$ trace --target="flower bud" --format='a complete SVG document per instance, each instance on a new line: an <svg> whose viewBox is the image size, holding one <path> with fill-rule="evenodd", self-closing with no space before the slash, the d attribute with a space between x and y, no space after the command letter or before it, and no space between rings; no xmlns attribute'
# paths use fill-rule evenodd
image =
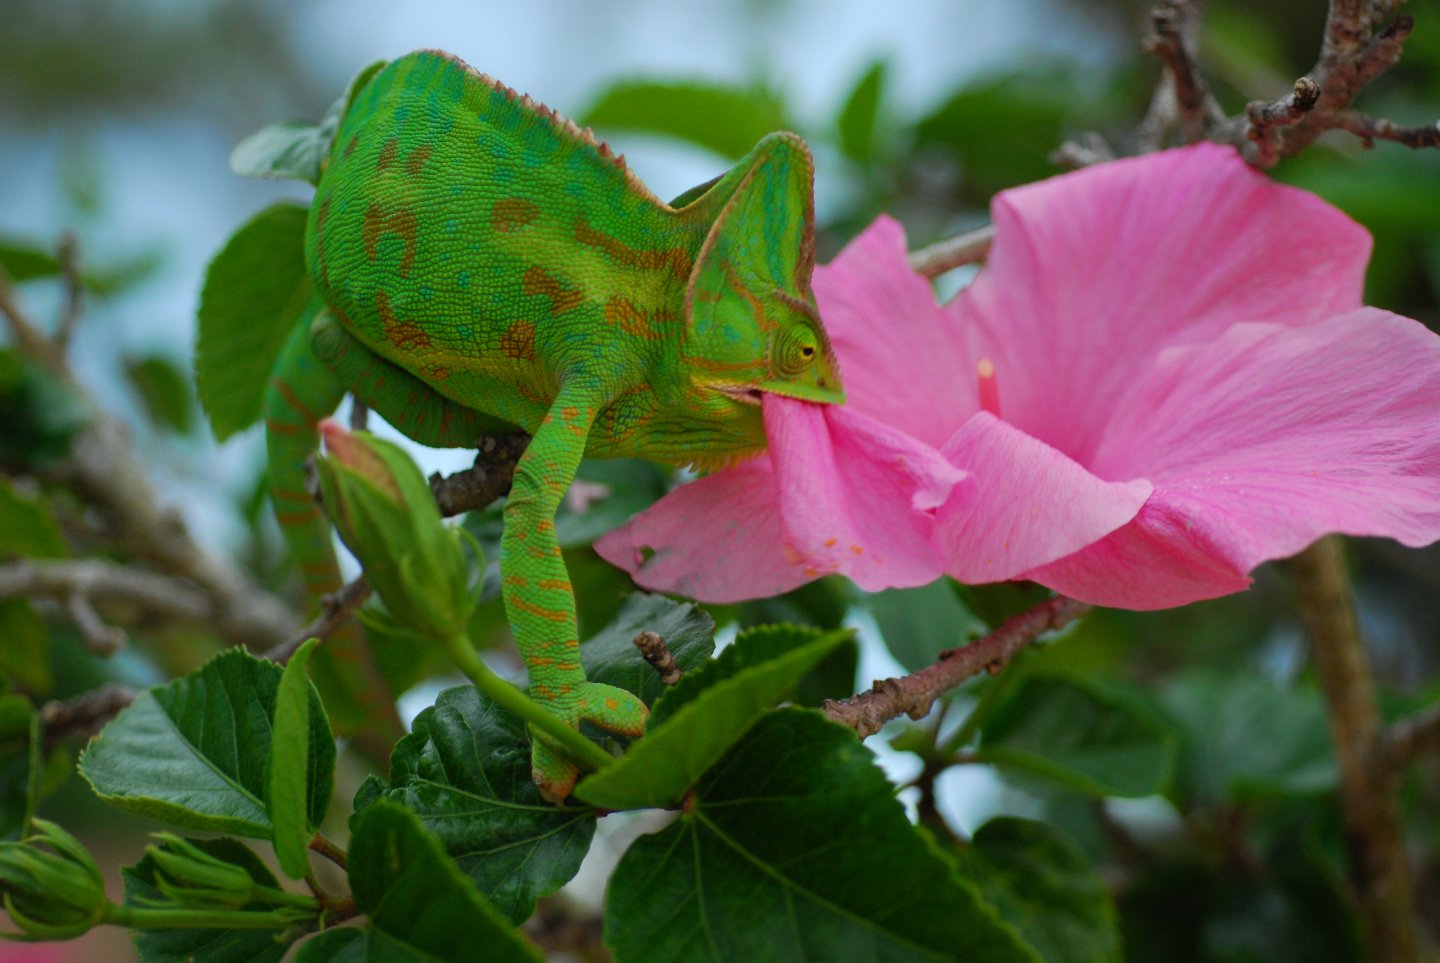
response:
<svg viewBox="0 0 1440 963"><path fill-rule="evenodd" d="M397 446L365 432L350 433L329 418L320 424L328 454L316 458L325 507L344 541L361 562L366 576L394 617L407 627L445 640L464 628L474 608L457 530L444 524L428 484L410 458Z"/></svg>
<svg viewBox="0 0 1440 963"><path fill-rule="evenodd" d="M157 844L152 844L145 849L155 868L155 885L174 905L190 908L241 908L257 898L255 881L245 869L211 855L187 840L170 833L156 833Z"/></svg>
<svg viewBox="0 0 1440 963"><path fill-rule="evenodd" d="M77 937L104 920L110 907L98 866L80 842L51 822L35 818L31 823L35 832L21 841L0 841L0 893L12 922L27 936L48 940L61 940Z"/></svg>

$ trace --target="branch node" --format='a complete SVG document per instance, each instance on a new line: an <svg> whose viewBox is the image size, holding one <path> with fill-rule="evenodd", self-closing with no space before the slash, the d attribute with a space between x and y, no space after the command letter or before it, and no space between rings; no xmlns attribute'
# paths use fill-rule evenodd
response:
<svg viewBox="0 0 1440 963"><path fill-rule="evenodd" d="M662 637L654 632L644 631L634 636L633 643L643 657L656 671L663 685L670 686L676 684L683 675L683 671L678 665L673 654Z"/></svg>

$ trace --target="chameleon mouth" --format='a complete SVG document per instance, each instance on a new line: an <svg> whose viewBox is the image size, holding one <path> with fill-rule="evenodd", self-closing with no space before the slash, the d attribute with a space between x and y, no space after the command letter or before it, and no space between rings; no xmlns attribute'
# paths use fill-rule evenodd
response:
<svg viewBox="0 0 1440 963"><path fill-rule="evenodd" d="M710 386L715 390L741 403L759 406L762 400L762 392L758 389L750 386L731 384L717 383Z"/></svg>

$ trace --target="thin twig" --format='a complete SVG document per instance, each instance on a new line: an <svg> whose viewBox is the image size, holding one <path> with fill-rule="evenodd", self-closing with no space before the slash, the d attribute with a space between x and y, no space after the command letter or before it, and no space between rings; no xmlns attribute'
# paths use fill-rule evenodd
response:
<svg viewBox="0 0 1440 963"><path fill-rule="evenodd" d="M128 637L123 629L107 624L99 615L84 594L74 593L66 599L65 608L73 623L80 632L90 652L103 657L111 656L124 646Z"/></svg>
<svg viewBox="0 0 1440 963"><path fill-rule="evenodd" d="M58 248L58 257L65 294L63 308L56 328L55 343L62 356L67 350L75 329L84 311L84 286L80 270L79 245L74 233L66 232L61 238Z"/></svg>
<svg viewBox="0 0 1440 963"><path fill-rule="evenodd" d="M1334 536L1323 539L1290 561L1296 583L1299 617L1310 639L1314 662L1328 707L1330 728L1341 775L1340 795L1351 878L1376 963L1406 963L1421 959L1413 896L1413 883L1403 844L1399 772L1381 766L1380 719L1375 700L1374 681L1360 637L1340 543Z"/></svg>
<svg viewBox="0 0 1440 963"><path fill-rule="evenodd" d="M1376 138L1403 144L1414 149L1440 147L1440 122L1423 126L1413 127L1397 125L1386 119L1373 117L1357 111L1348 110L1338 112L1334 119L1334 126L1360 138L1366 148L1372 147Z"/></svg>
<svg viewBox="0 0 1440 963"><path fill-rule="evenodd" d="M908 676L877 681L872 689L844 701L827 700L820 708L830 719L853 728L862 739L879 731L885 722L903 715L916 719L923 718L940 695L983 671L998 672L1022 649L1044 633L1062 628L1091 609L1089 605L1061 596L1046 601L1004 622L989 635L964 647L942 652L935 663Z"/></svg>
<svg viewBox="0 0 1440 963"><path fill-rule="evenodd" d="M324 597L321 602L321 611L312 621L284 641L271 647L262 653L262 657L284 665L306 641L312 638L327 638L359 609L373 591L363 575L346 584L339 590Z"/></svg>
<svg viewBox="0 0 1440 963"><path fill-rule="evenodd" d="M1297 79L1290 94L1276 102L1254 101L1247 105L1245 116L1247 123L1246 135L1254 145L1254 162L1263 167L1272 166L1278 159L1279 146L1277 133L1282 129L1298 122L1314 108L1321 94L1320 86L1308 76Z"/></svg>
<svg viewBox="0 0 1440 963"><path fill-rule="evenodd" d="M509 491L515 467L529 442L529 436L521 433L486 437L480 439L474 466L465 471L442 477L437 473L431 476L429 482L443 516L450 517L469 511L482 509Z"/></svg>
<svg viewBox="0 0 1440 963"><path fill-rule="evenodd" d="M646 631L636 635L632 641L643 657L656 671L663 685L670 686L675 684L683 677L683 671L678 665L673 654L662 637L655 633Z"/></svg>
<svg viewBox="0 0 1440 963"><path fill-rule="evenodd" d="M1159 58L1165 66L1173 87L1175 105L1185 144L1205 139L1214 125L1223 121L1224 115L1199 71L1195 59L1195 38L1198 28L1199 4L1186 0L1166 0L1151 11L1153 34L1145 40L1145 49Z"/></svg>
<svg viewBox="0 0 1440 963"><path fill-rule="evenodd" d="M917 250L908 255L909 266L916 272L926 277L933 278L960 266L983 261L988 254L995 235L993 224L982 227Z"/></svg>
<svg viewBox="0 0 1440 963"><path fill-rule="evenodd" d="M317 832L308 845L309 849L325 858L343 870L348 870L348 856L345 850L331 841L321 833Z"/></svg>
<svg viewBox="0 0 1440 963"><path fill-rule="evenodd" d="M1440 703L1411 716L1393 723L1381 737L1380 766L1398 773L1402 772L1423 754L1440 752Z"/></svg>
<svg viewBox="0 0 1440 963"><path fill-rule="evenodd" d="M45 704L40 713L47 752L63 738L72 734L88 735L99 730L102 725L132 703L139 693L131 687L113 683L108 683L69 699L52 701Z"/></svg>
<svg viewBox="0 0 1440 963"><path fill-rule="evenodd" d="M68 560L49 560L22 558L0 566L0 598L31 597L51 598L62 603L77 597L99 605L127 606L137 611L132 622L151 618L213 626L221 635L226 634L227 625L219 620L209 597L192 585L171 577L100 559Z"/></svg>

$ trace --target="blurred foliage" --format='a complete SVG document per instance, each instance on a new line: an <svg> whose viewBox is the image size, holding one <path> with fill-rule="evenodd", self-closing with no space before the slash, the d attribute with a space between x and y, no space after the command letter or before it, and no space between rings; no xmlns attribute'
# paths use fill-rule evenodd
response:
<svg viewBox="0 0 1440 963"><path fill-rule="evenodd" d="M1004 805L1038 820L992 819L969 839L941 840L1004 916L1056 959L1114 959L1192 961L1348 961L1362 958L1355 913L1343 890L1344 841L1334 799L1335 765L1284 571L1264 568L1250 592L1165 613L1097 612L999 677L977 679L947 700L944 720L899 726L891 742L932 769L985 765L1003 781ZM1151 0L1071 0L1072 11L1129 37L1108 60L1011 62L911 102L894 93L906 64L890 56L858 61L822 116L806 115L771 81L728 86L690 77L628 77L594 93L581 117L618 143L637 132L699 146L733 161L765 131L794 125L815 147L825 191L819 245L831 255L882 209L903 220L914 247L981 223L995 191L1058 172L1049 155L1064 140L1094 130L1123 152L1159 72L1137 43ZM239 132L329 101L281 19L279 0L211 0L178 17L95 0L56 4L29 1L0 8L0 121L35 126L66 117L81 123L168 106ZM1321 195L1369 228L1376 237L1367 301L1440 327L1440 155L1331 134L1304 156L1281 163L1273 176ZM15 837L39 768L51 788L71 765L65 746L46 746L46 761L32 761L28 703L118 679L142 683L192 670L218 647L209 634L137 631L126 655L105 663L88 654L57 608L0 603L0 828ZM0 366L0 559L90 553L126 560L126 546L45 475L88 419L84 405L64 386L5 346ZM984 633L1037 599L1033 586L960 587L950 582L871 596L830 578L777 598L708 609L724 627L790 622L834 630L862 611L872 616L889 654L908 671ZM1440 553L1362 540L1350 551L1364 619L1392 715L1432 703L1440 686ZM1314 62L1325 6L1308 0L1210 0L1202 26L1200 64L1227 110L1282 95ZM676 475L648 463L588 462L556 523L580 605L582 637L614 622L609 645L634 627L625 605L630 583L587 547L597 536L659 497ZM425 712L390 775L356 803L418 792L431 757L459 759L445 787L466 792L466 833L489 832L487 806L506 806L476 759L441 737L484 730L506 745L523 742L519 729L451 696ZM1417 20L1401 64L1360 98L1357 108L1407 124L1432 123L1440 112L1440 0L1412 0L1405 10ZM142 350L113 362L147 419L170 435L200 444L193 389L170 355ZM1405 805L1427 905L1440 906L1440 783L1433 763L1412 778ZM84 239L86 293L121 298L161 266L157 252ZM10 236L0 240L0 267L25 296L56 301L60 263L51 245ZM264 585L280 585L285 573L259 489L234 511L242 557ZM829 655L786 676L804 705L854 691L858 649L838 640ZM382 666L399 691L437 682L446 660L377 631ZM103 162L71 153L56 172L75 217L83 221L104 213ZM395 839L434 866L455 840L378 808L365 830L372 842ZM471 573L484 598L469 627L478 645L504 647L508 633L494 568ZM206 363L239 371L262 364L276 333L253 323ZM676 874L711 872L714 841L696 820L666 831L695 845L695 866L671 855L654 864ZM303 279L255 270L253 294L274 303L302 297ZM499 505L465 520L494 560ZM704 778L719 799L748 785L720 767ZM462 880L446 879L455 907L472 915L478 895ZM765 729L730 750L763 766ZM411 893L415 883L376 871L375 892ZM828 749L863 780L871 778L838 743ZM801 833L809 827L788 815L771 823L778 833ZM529 891L500 898L507 913L534 900ZM255 264L274 253L274 236L257 238ZM470 881L489 897L499 890L467 864ZM508 777L523 785L524 759L505 758ZM633 856L617 886L635 886ZM810 725L785 715L769 729ZM868 783L862 806L881 806ZM622 930L622 945L645 941Z"/></svg>

